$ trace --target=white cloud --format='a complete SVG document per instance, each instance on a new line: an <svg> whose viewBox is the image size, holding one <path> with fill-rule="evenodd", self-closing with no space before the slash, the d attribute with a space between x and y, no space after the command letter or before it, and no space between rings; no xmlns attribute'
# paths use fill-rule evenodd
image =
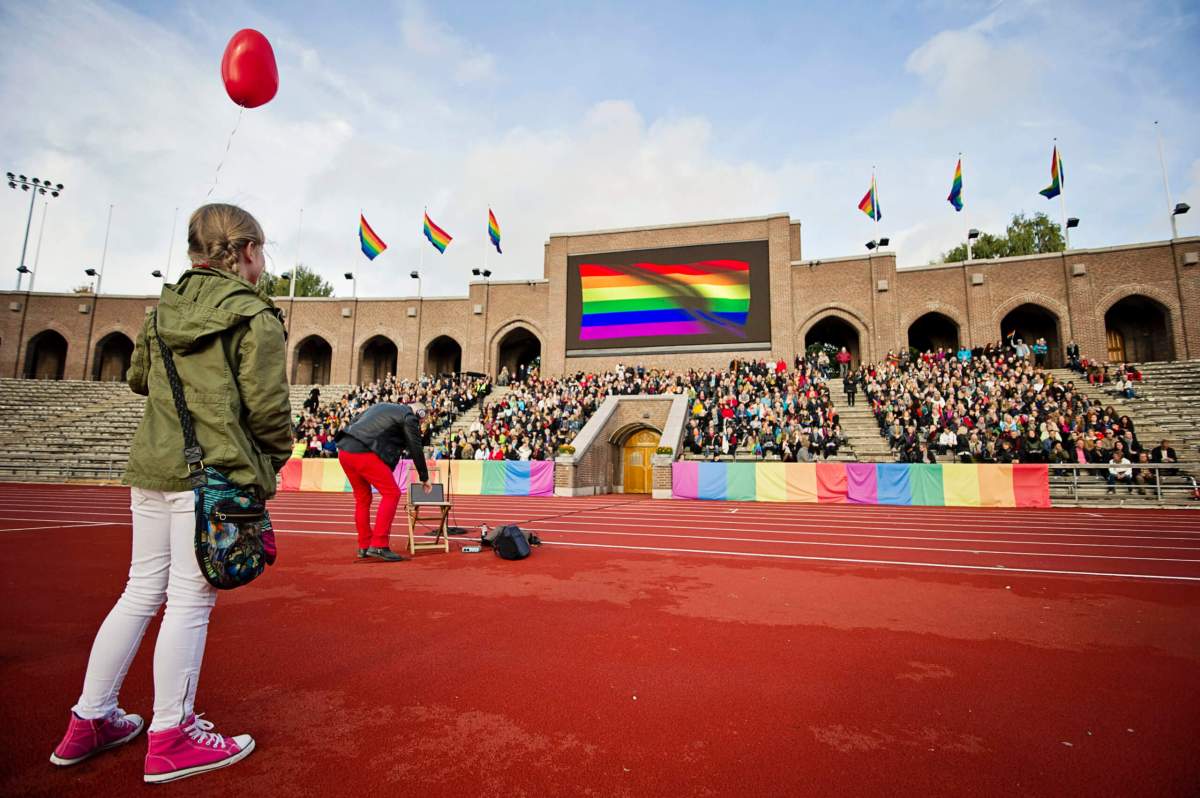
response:
<svg viewBox="0 0 1200 798"><path fill-rule="evenodd" d="M342 73L317 48L275 24L282 91L272 104L244 112L212 199L239 202L257 215L268 233L270 255L277 271L291 266L300 247L301 259L317 268L341 293L349 288L341 273L355 270L362 295L401 295L413 290L406 272L423 262L427 295L463 294L471 268L487 257L497 278L537 278L542 274L543 244L548 233L779 211L782 176L750 161L731 161L713 155L711 123L694 115L646 120L629 101L600 101L576 122L564 127L521 127L498 131L455 104L431 114L425 95ZM32 109L4 135L18 167L62 181L68 189L50 208L37 288L65 290L82 282L82 268L99 263L108 204L115 204L104 286L110 292L145 292L155 288L149 272L165 265L174 207L181 208L171 263L176 275L183 264L186 215L203 201L238 113L216 76L220 42L198 43L119 6L98 2L83 6L26 6L8 15L15 36L35 40L52 35L58 46L52 55L9 52L1 56L0 102ZM25 221L18 197L9 196L10 208L0 216L0 253L18 254ZM361 209L391 248L370 264L358 252L357 219ZM421 210L425 207L455 238L445 255L438 255L420 235ZM494 207L504 231L503 257L490 250L486 236L486 209ZM438 53L462 40L440 28ZM304 208L303 234L297 239L300 208ZM376 110L385 93L389 98L387 111Z"/></svg>
<svg viewBox="0 0 1200 798"><path fill-rule="evenodd" d="M496 78L495 59L490 53L459 36L446 23L434 18L421 0L409 0L403 4L401 16L401 33L406 47L423 58L449 64L458 83L471 83Z"/></svg>

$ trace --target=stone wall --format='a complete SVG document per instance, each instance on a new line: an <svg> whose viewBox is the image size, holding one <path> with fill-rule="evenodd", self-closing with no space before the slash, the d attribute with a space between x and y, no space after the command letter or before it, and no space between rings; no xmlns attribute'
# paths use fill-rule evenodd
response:
<svg viewBox="0 0 1200 798"><path fill-rule="evenodd" d="M908 345L909 327L925 313L941 313L957 327L959 340L972 346L1001 340L1004 315L1021 305L1035 305L1052 314L1060 345L1076 340L1086 356L1104 361L1108 352L1105 313L1128 296L1146 297L1142 305L1164 319L1155 335L1155 349L1169 351L1177 360L1200 357L1200 237L1052 254L900 269L892 251L842 258L801 261L800 224L781 214L766 217L551 236L544 249L544 280L470 282L466 297L323 298L278 300L288 317L289 374L295 374L297 348L312 335L326 340L332 352L328 379L334 384L358 381L363 349L374 336L381 336L397 348L397 374L408 378L424 372L429 345L443 335L461 348L461 369L494 374L505 335L528 331L540 344L545 375L609 369L618 363L676 369L725 367L732 356L724 352L565 357L566 259L574 254L753 240L767 240L771 290L771 346L756 352L738 352L743 357L791 358L804 348L805 337L814 325L833 317L855 330L862 359L873 362ZM91 378L97 344L111 333L134 339L157 296L78 295L0 291L0 376L22 376L27 346L38 334L52 329L67 341L65 378ZM1129 335L1150 336L1133 329L1141 320L1125 317L1119 327Z"/></svg>

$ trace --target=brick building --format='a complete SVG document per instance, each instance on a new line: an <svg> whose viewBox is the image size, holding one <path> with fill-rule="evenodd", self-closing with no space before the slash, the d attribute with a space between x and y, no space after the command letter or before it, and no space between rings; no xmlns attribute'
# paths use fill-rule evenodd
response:
<svg viewBox="0 0 1200 798"><path fill-rule="evenodd" d="M893 252L807 261L801 256L801 225L782 214L764 217L550 236L545 246L542 280L472 282L465 298L322 298L278 300L289 319L289 373L294 383L343 383L365 381L392 371L402 376L460 370L493 373L540 356L544 374L601 369L619 362L678 368L727 364L730 352L717 347L585 352L567 349L568 259L576 255L765 241L770 305L769 341L741 353L748 357L789 358L814 341L848 346L857 360L876 360L905 346L974 345L995 341L1014 328L1027 340L1045 336L1057 363L1067 342L1074 339L1088 358L1136 361L1200 358L1200 237L1053 254L899 269ZM0 376L119 380L126 367L134 338L156 297L0 292Z"/></svg>

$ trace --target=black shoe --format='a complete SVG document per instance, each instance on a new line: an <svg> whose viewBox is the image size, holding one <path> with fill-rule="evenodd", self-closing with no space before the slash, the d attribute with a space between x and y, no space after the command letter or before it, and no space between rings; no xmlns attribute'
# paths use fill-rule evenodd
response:
<svg viewBox="0 0 1200 798"><path fill-rule="evenodd" d="M365 552L365 556L391 562L404 561L409 559L394 552L388 547L369 547Z"/></svg>
<svg viewBox="0 0 1200 798"><path fill-rule="evenodd" d="M367 556L367 549L363 548L358 548L356 555L357 559L365 559Z"/></svg>

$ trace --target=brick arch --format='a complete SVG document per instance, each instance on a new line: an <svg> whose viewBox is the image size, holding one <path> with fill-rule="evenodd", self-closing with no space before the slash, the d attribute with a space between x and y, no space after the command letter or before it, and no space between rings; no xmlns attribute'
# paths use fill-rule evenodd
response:
<svg viewBox="0 0 1200 798"><path fill-rule="evenodd" d="M805 338L810 329L825 318L832 316L849 323L857 332L859 336L860 360L865 363L875 361L874 343L871 329L855 309L842 303L830 302L822 305L811 312L797 329L794 338L794 348L796 352L803 352Z"/></svg>
<svg viewBox="0 0 1200 798"><path fill-rule="evenodd" d="M107 336L115 332L121 333L136 344L137 339L141 331L140 326L137 331L131 332L127 325L119 323L112 323L104 327L93 332L93 346Z"/></svg>
<svg viewBox="0 0 1200 798"><path fill-rule="evenodd" d="M1047 362L1050 367L1060 366L1065 346L1074 336L1068 309L1061 303L1045 295L1034 292L1022 292L1011 297L1001 304L993 311L992 328L997 342L1004 340L1005 332L1002 328L1002 322L1007 315L1018 307L1028 304L1039 307L1054 316L1055 340L1048 340L1049 349Z"/></svg>
<svg viewBox="0 0 1200 798"><path fill-rule="evenodd" d="M1032 304L1040 306L1055 314L1058 318L1060 328L1069 320L1069 311L1062 303L1046 295L1034 292L1023 292L1010 297L993 310L993 321L996 325L1011 311L1023 304Z"/></svg>
<svg viewBox="0 0 1200 798"><path fill-rule="evenodd" d="M387 333L380 330L376 330L360 337L361 341L356 342L355 351L356 355L360 357L367 344L371 341L377 338L384 338L396 347L398 354L402 349L401 345L397 340Z"/></svg>
<svg viewBox="0 0 1200 798"><path fill-rule="evenodd" d="M1127 283L1110 290L1095 305L1095 318L1098 325L1102 344L1105 340L1107 333L1105 317L1109 309L1122 300L1132 296L1143 296L1160 304L1167 314L1168 326L1171 332L1171 346L1175 359L1185 359L1191 355L1186 351L1187 347L1186 338L1184 334L1182 310L1176 296L1155 286L1142 283Z"/></svg>
<svg viewBox="0 0 1200 798"><path fill-rule="evenodd" d="M64 329L61 325L53 321L49 321L42 324L36 332L25 334L24 340L19 342L19 347L16 372L20 377L24 378L28 366L27 359L29 355L29 343L46 332L52 331L61 336L66 344L63 359L63 379L73 379L68 374L67 367L69 363L73 346L71 334Z"/></svg>
<svg viewBox="0 0 1200 798"><path fill-rule="evenodd" d="M619 446L623 446L628 439L634 434L643 430L649 430L662 436L662 430L655 426L642 421L636 421L624 425L616 430L609 438L609 443Z"/></svg>
<svg viewBox="0 0 1200 798"><path fill-rule="evenodd" d="M1179 304L1176 296L1168 293L1155 286L1137 283L1122 285L1109 291L1095 304L1097 315L1102 317L1116 303L1130 296L1141 295L1154 300L1165 307L1173 319L1178 315Z"/></svg>
<svg viewBox="0 0 1200 798"><path fill-rule="evenodd" d="M93 334L92 339L88 373L84 374L84 379L91 381L98 380L101 374L102 364L100 357L101 346L112 336L118 334L124 337L133 348L130 353L132 363L132 354L136 349L137 334L131 335L125 325L119 324L109 324L100 331Z"/></svg>
<svg viewBox="0 0 1200 798"><path fill-rule="evenodd" d="M910 313L900 319L901 331L905 333L912 324L923 316L929 313L939 313L949 318L958 326L961 338L962 331L966 330L968 325L962 313L961 309L943 302L935 300L929 300L922 304L913 307Z"/></svg>
<svg viewBox="0 0 1200 798"><path fill-rule="evenodd" d="M489 349L494 349L505 335L518 327L525 327L538 338L544 349L546 342L546 337L538 325L524 317L513 317L508 319L495 328L496 331L489 336Z"/></svg>
<svg viewBox="0 0 1200 798"><path fill-rule="evenodd" d="M526 329L538 340L543 358L547 348L547 339L539 326L523 317L512 317L500 324L494 333L489 336L487 347L487 359L484 370L491 374L499 368L500 345L505 336L514 330L522 327Z"/></svg>
<svg viewBox="0 0 1200 798"><path fill-rule="evenodd" d="M294 329L288 333L287 343L290 356L301 343L312 336L318 336L324 339L334 349L336 354L336 347L337 335L323 328L307 328L302 330Z"/></svg>

